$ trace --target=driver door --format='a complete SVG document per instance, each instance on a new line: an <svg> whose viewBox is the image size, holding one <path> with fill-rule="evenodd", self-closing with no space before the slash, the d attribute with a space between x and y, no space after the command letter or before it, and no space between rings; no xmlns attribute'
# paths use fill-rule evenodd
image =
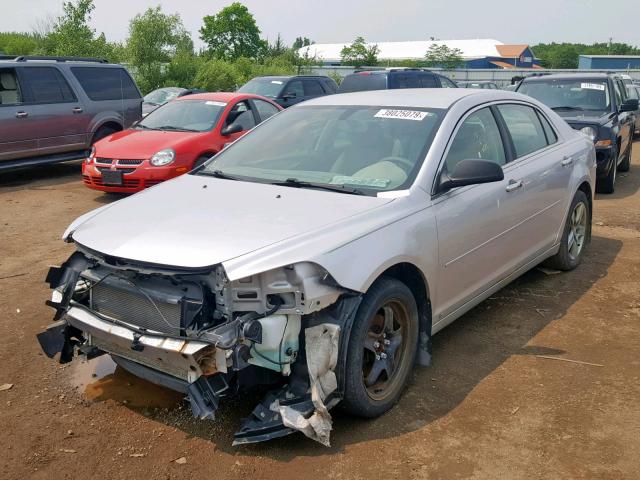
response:
<svg viewBox="0 0 640 480"><path fill-rule="evenodd" d="M462 314L473 300L512 271L517 260L515 251L522 246L513 245L513 232L520 219L518 196L522 194L521 189L514 188L518 181L518 166L508 166L508 151L505 147L506 141L491 108L483 107L470 113L459 125L453 136L440 171L451 172L457 162L467 159L481 159L495 162L503 167L505 176L503 181L453 188L436 195L433 202L437 225L439 260L439 277L434 315L435 323L444 326Z"/></svg>
<svg viewBox="0 0 640 480"><path fill-rule="evenodd" d="M225 136L227 144L234 142L236 140L259 123L257 115L250 102L246 100L242 100L233 105L227 114L222 124L221 131L228 127L236 126L240 126L242 130Z"/></svg>

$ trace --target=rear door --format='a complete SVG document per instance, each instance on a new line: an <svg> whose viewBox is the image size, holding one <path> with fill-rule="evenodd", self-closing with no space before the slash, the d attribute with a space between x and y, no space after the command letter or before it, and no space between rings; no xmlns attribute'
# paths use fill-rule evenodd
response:
<svg viewBox="0 0 640 480"><path fill-rule="evenodd" d="M36 129L29 128L29 121L28 114L30 110L29 106L24 105L24 92L16 68L0 68L0 160L36 155L37 149Z"/></svg>
<svg viewBox="0 0 640 480"><path fill-rule="evenodd" d="M86 136L81 116L83 110L83 106L62 73L54 66L29 66L20 68L20 78L24 88L24 92L28 105L25 110L27 115L26 124L36 132L39 154L43 155L84 149Z"/></svg>
<svg viewBox="0 0 640 480"><path fill-rule="evenodd" d="M509 134L513 160L510 165L512 178L515 182L511 205L513 209L511 213L522 217L521 222L512 234L514 253L519 264L523 264L541 254L555 245L558 235L564 223L564 217L571 199L569 188L573 164L579 161L565 143L559 141L557 134L542 112L529 104L500 104L495 109Z"/></svg>
<svg viewBox="0 0 640 480"><path fill-rule="evenodd" d="M307 100L325 95L324 90L318 79L305 79L302 81L304 92L304 99Z"/></svg>

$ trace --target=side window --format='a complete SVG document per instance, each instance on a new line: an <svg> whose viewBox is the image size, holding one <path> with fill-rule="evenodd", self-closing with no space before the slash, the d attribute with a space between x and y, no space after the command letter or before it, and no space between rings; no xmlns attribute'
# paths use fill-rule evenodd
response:
<svg viewBox="0 0 640 480"><path fill-rule="evenodd" d="M0 106L5 105L13 105L22 103L22 97L15 69L0 69Z"/></svg>
<svg viewBox="0 0 640 480"><path fill-rule="evenodd" d="M262 122L275 114L279 111L275 106L267 102L258 99L254 99L253 101Z"/></svg>
<svg viewBox="0 0 640 480"><path fill-rule="evenodd" d="M617 107L619 108L622 103L622 94L620 88L620 87L617 81L613 81L615 95L616 103Z"/></svg>
<svg viewBox="0 0 640 480"><path fill-rule="evenodd" d="M406 74L399 74L395 75L390 75L389 77L390 82L393 86L391 88L401 89L404 88L409 88L408 85L408 79Z"/></svg>
<svg viewBox="0 0 640 480"><path fill-rule="evenodd" d="M504 120L513 142L515 148L516 158L519 158L547 146L547 140L541 123L535 111L532 107L521 105L509 104L511 105L499 105L498 109Z"/></svg>
<svg viewBox="0 0 640 480"><path fill-rule="evenodd" d="M323 87L326 93L331 94L336 93L337 91L337 87L335 83L331 80L330 79L326 79L324 80L323 81Z"/></svg>
<svg viewBox="0 0 640 480"><path fill-rule="evenodd" d="M37 103L50 103L71 102L76 100L75 96L66 80L56 68L50 67L29 67L22 69L23 76L29 88L31 97L30 101Z"/></svg>
<svg viewBox="0 0 640 480"><path fill-rule="evenodd" d="M318 80L311 79L313 80L303 80L304 96L315 96L324 95L324 92Z"/></svg>
<svg viewBox="0 0 640 480"><path fill-rule="evenodd" d="M227 116L224 127L234 124L240 125L243 131L253 128L256 124L253 112L250 107L249 103L245 101L241 101L232 107Z"/></svg>
<svg viewBox="0 0 640 480"><path fill-rule="evenodd" d="M420 74L420 79L421 87L424 88L437 88L437 84L435 76L430 74L422 74L421 76Z"/></svg>
<svg viewBox="0 0 640 480"><path fill-rule="evenodd" d="M446 77L445 77L441 75L439 77L442 89L443 88L457 88L457 85L452 81Z"/></svg>
<svg viewBox="0 0 640 480"><path fill-rule="evenodd" d="M506 163L506 156L499 128L493 114L489 108L484 108L471 114L465 119L456 133L446 157L445 162L446 171L451 172L457 163L463 160L480 159L492 161L502 166Z"/></svg>
<svg viewBox="0 0 640 480"><path fill-rule="evenodd" d="M287 94L294 93L297 98L304 97L304 91L302 81L298 80L293 81L289 82L283 91L283 94Z"/></svg>
<svg viewBox="0 0 640 480"><path fill-rule="evenodd" d="M72 67L71 71L78 81L89 98L94 101L129 99L139 99L140 95L133 81L127 71L122 68L84 67Z"/></svg>
<svg viewBox="0 0 640 480"><path fill-rule="evenodd" d="M556 143L558 139L557 135L547 119L538 111L537 113L540 120L543 126L544 131L546 136L547 142L550 145Z"/></svg>

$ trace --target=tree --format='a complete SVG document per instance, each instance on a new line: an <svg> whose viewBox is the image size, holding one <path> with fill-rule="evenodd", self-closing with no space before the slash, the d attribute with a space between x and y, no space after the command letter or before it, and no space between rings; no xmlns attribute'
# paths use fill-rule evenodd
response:
<svg viewBox="0 0 640 480"><path fill-rule="evenodd" d="M377 56L379 53L379 47L375 44L368 46L363 37L357 37L351 45L343 47L340 53L342 64L353 66L357 68L363 66L375 66L378 62Z"/></svg>
<svg viewBox="0 0 640 480"><path fill-rule="evenodd" d="M429 48L425 55L426 65L430 67L439 67L449 69L457 68L463 64L462 51L457 48L449 48L446 44L439 45L434 43Z"/></svg>
<svg viewBox="0 0 640 480"><path fill-rule="evenodd" d="M210 91L233 91L241 84L243 79L241 74L233 63L218 59L213 59L204 63L197 73L195 80L195 86Z"/></svg>
<svg viewBox="0 0 640 480"><path fill-rule="evenodd" d="M39 43L37 38L32 34L13 32L8 32L4 33L0 33L0 53L12 55L28 55L36 53Z"/></svg>
<svg viewBox="0 0 640 480"><path fill-rule="evenodd" d="M180 56L180 65L184 66L186 57L193 56L193 42L183 25L179 14L172 15L163 13L160 6L149 8L142 14L136 15L130 22L126 48L128 60L133 67L138 84L144 93L164 85L165 79L166 65L171 63L175 56Z"/></svg>
<svg viewBox="0 0 640 480"><path fill-rule="evenodd" d="M631 45L623 43L595 43L591 45L576 43L553 43L547 44L539 44L531 47L535 56L540 59L543 66L547 68L568 69L574 69L578 67L579 59L579 55L640 55L640 49Z"/></svg>
<svg viewBox="0 0 640 480"><path fill-rule="evenodd" d="M288 51L288 47L284 43L281 37L280 33L278 33L276 40L273 44L269 44L267 50L267 57L276 57L284 54Z"/></svg>
<svg viewBox="0 0 640 480"><path fill-rule="evenodd" d="M63 2L63 14L56 19L51 30L44 39L44 53L59 56L85 56L107 58L113 61L114 49L106 40L104 34L96 35L95 30L89 26L90 16L95 7L92 0L76 0L76 2Z"/></svg>
<svg viewBox="0 0 640 480"><path fill-rule="evenodd" d="M264 53L268 44L260 38L260 31L253 16L245 6L238 2L235 2L229 6L222 9L217 15L203 17L203 25L200 31L200 37L207 45L209 54L218 59L233 60L242 57L255 59Z"/></svg>
<svg viewBox="0 0 640 480"><path fill-rule="evenodd" d="M293 42L292 47L293 49L298 50L303 47L312 45L314 42L309 39L310 38L304 37L296 37L295 41Z"/></svg>

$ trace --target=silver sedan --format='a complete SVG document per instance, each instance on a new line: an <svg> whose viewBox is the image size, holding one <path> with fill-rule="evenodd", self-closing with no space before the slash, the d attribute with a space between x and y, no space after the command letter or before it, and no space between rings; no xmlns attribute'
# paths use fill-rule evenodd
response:
<svg viewBox="0 0 640 480"><path fill-rule="evenodd" d="M186 393L195 416L212 419L220 400L245 386L270 382L274 389L236 434L235 443L257 442L297 431L328 445L331 418L328 410L339 402L354 415L380 416L398 401L414 363L429 364L431 336L533 266L543 262L559 270L571 270L579 264L590 238L596 157L592 142L539 102L514 92L465 89L420 89L379 91L327 96L298 105L269 119L192 173L88 213L76 220L63 235L78 250L63 266L49 271L57 322L39 337L44 350L51 356L61 350L61 361L70 361L76 352L90 356L108 353L122 367L146 379Z"/></svg>

